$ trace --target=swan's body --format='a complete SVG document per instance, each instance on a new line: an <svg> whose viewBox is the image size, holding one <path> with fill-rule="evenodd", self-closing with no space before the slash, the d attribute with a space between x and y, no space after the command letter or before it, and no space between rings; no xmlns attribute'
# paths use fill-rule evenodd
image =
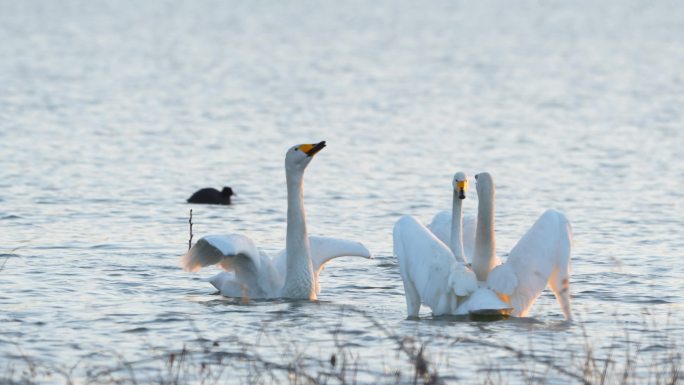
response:
<svg viewBox="0 0 684 385"><path fill-rule="evenodd" d="M462 315L467 314L476 315L497 316L501 317L508 316L512 313L513 309L510 305L502 300L495 291L487 287L485 283L479 282L477 284L477 289L470 294L459 306L455 313L457 315Z"/></svg>
<svg viewBox="0 0 684 385"><path fill-rule="evenodd" d="M479 277L483 276L487 287L493 290L514 309L512 315L517 316L525 316L548 283L554 293L567 320L571 319L569 286L570 258L572 239L572 232L570 224L565 215L555 210L548 210L539 218L528 232L522 237L511 251L506 262L500 265L495 253L494 218L494 186L491 176L485 172L476 176L479 201L475 249L473 260L473 269Z"/></svg>
<svg viewBox="0 0 684 385"><path fill-rule="evenodd" d="M220 273L210 278L209 282L225 296L230 297L269 298L288 297L284 291L284 281L287 269L287 253L285 249L276 255L273 259L254 246L250 239L241 235L233 234L231 235L216 235L203 237L193 246L196 264L190 269L198 269L202 266L218 264L226 271ZM311 253L314 289L316 294L320 293L318 278L326 263L337 257L344 256L361 256L369 258L371 254L361 243L325 237L309 236L309 249ZM237 256L233 258L225 257L231 255Z"/></svg>
<svg viewBox="0 0 684 385"><path fill-rule="evenodd" d="M360 243L337 239L308 236L303 201L303 175L306 167L314 155L325 146L325 141L314 145L305 144L293 147L287 153L285 161L288 197L286 247L274 260L258 249L250 239L241 235L215 235L202 237L182 258L181 263L187 271L196 271L205 266L217 264L226 271L213 277L210 281L223 295L231 297L316 299L320 289L318 277L327 262L336 257L343 256L358 256L370 259L370 252Z"/></svg>
<svg viewBox="0 0 684 385"><path fill-rule="evenodd" d="M465 197L466 177L464 173L460 172L454 176L454 197L451 218L451 231L447 242L442 241L431 231L412 216L403 216L395 225L393 234L394 252L399 263L401 277L404 285L408 317L416 318L422 303L430 307L434 315L454 315L465 314L486 308L504 311L510 307L503 302L490 290L485 287L478 287L476 277L465 261L462 228L462 201ZM477 300L469 300L474 293Z"/></svg>

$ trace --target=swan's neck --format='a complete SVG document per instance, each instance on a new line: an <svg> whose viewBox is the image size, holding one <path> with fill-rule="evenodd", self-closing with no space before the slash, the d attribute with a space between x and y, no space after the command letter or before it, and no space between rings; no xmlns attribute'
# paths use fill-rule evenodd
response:
<svg viewBox="0 0 684 385"><path fill-rule="evenodd" d="M472 267L479 281L486 281L489 272L494 268L496 247L495 243L494 228L494 198L493 193L480 199L478 205L478 218L476 230L474 253Z"/></svg>
<svg viewBox="0 0 684 385"><path fill-rule="evenodd" d="M310 255L303 199L303 171L287 172L287 193L288 197L286 243L286 253L287 257L285 282L282 295L289 298L306 298L315 299L315 293L313 289L313 269Z"/></svg>
<svg viewBox="0 0 684 385"><path fill-rule="evenodd" d="M455 258L460 262L465 263L465 255L463 246L462 229L462 199L458 198L458 194L455 190L453 195L452 216L452 225L450 243L450 248L453 253Z"/></svg>

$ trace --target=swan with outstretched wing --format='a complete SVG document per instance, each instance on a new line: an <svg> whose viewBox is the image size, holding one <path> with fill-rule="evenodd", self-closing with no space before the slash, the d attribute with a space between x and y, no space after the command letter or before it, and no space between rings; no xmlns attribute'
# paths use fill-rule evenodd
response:
<svg viewBox="0 0 684 385"><path fill-rule="evenodd" d="M572 243L572 231L570 223L564 214L555 210L548 210L544 212L527 233L522 237L511 251L505 263L500 263L495 254L494 213L494 203L495 191L492 176L487 173L476 174L477 189L479 201L475 248L473 260L473 268L480 281L486 281L487 287L493 290L514 309L512 315L525 317L541 293L548 285L554 293L564 315L567 320L571 319L570 295L569 291L570 259Z"/></svg>
<svg viewBox="0 0 684 385"><path fill-rule="evenodd" d="M258 249L250 239L242 235L212 235L201 238L181 259L181 264L187 271L196 271L205 266L218 265L226 271L211 278L210 282L226 297L317 299L320 288L318 277L326 263L339 256L357 256L371 259L371 253L361 243L339 239L308 236L303 201L303 178L304 170L315 154L325 147L325 141L315 144L304 144L295 146L289 149L285 158L288 203L287 216L286 247L274 260Z"/></svg>
<svg viewBox="0 0 684 385"><path fill-rule="evenodd" d="M463 172L455 173L453 182L454 194L451 223L452 227L448 243L444 242L412 216L403 216L395 225L393 233L394 253L398 261L405 292L408 317L413 318L417 317L422 303L430 307L434 315L452 315L467 314L474 311L483 309L477 306L485 306L487 310L508 311L509 306L498 298L491 290L479 286L475 275L465 262L462 235L462 204L467 186L467 177ZM477 301L470 300L477 297Z"/></svg>

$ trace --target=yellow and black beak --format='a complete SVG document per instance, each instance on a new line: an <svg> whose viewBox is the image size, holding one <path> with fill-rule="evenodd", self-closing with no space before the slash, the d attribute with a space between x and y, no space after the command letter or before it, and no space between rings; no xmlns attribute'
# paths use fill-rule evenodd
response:
<svg viewBox="0 0 684 385"><path fill-rule="evenodd" d="M325 141L321 141L321 142L314 144L303 144L299 146L299 149L310 157L313 156L321 150L326 146L326 142Z"/></svg>
<svg viewBox="0 0 684 385"><path fill-rule="evenodd" d="M467 179L462 181L457 181L457 187L459 198L460 199L465 199L466 197L466 195L465 195L468 185Z"/></svg>

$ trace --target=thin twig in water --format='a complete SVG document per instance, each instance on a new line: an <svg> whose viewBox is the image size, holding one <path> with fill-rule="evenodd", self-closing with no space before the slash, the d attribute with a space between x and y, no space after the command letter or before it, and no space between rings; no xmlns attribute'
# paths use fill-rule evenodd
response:
<svg viewBox="0 0 684 385"><path fill-rule="evenodd" d="M190 209L189 216L189 221L188 219L189 225L189 235L188 246L188 250L190 250L192 245L193 233L192 229L193 225L192 218L192 209Z"/></svg>

